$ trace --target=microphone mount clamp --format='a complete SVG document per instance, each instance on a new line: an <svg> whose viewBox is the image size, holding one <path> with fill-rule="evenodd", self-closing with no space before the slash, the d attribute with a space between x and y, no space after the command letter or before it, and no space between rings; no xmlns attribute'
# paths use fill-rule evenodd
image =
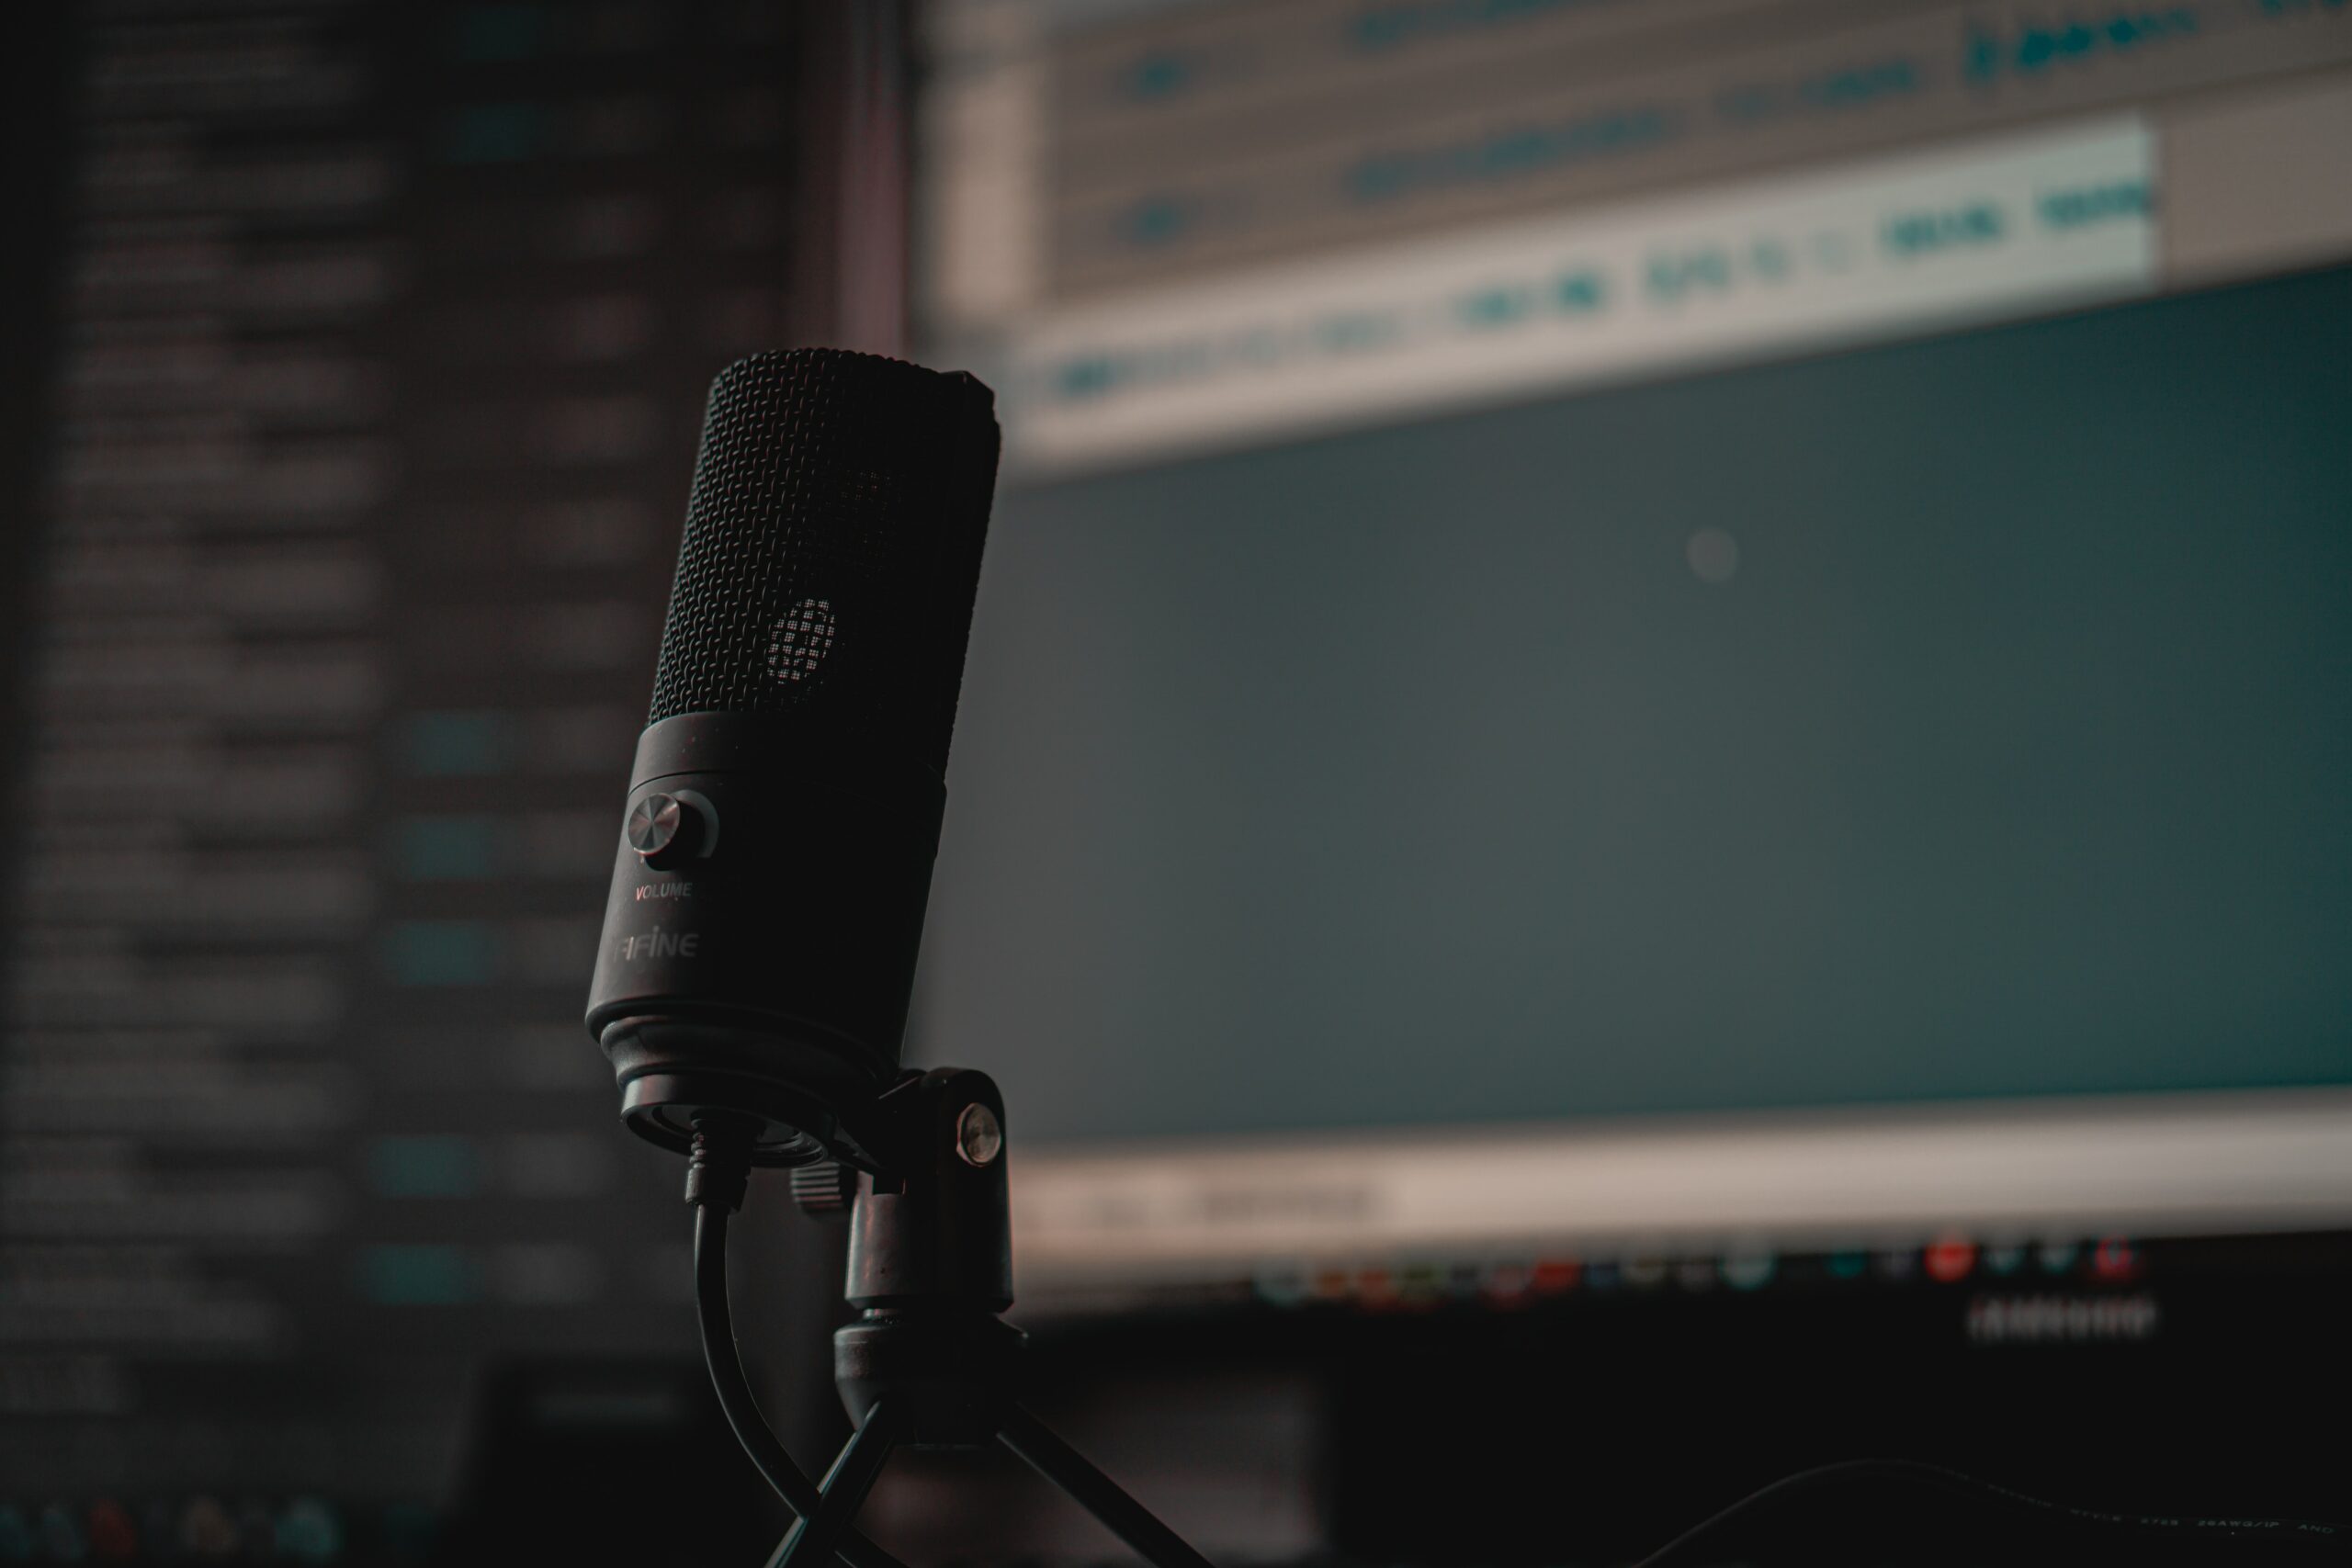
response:
<svg viewBox="0 0 2352 1568"><path fill-rule="evenodd" d="M771 1568L820 1568L829 1563L895 1447L976 1450L1001 1443L1051 1481L1156 1568L1209 1568L1205 1559L1021 1404L1014 1394L1026 1336L1001 1316L1012 1302L1004 1103L994 1081L978 1070L942 1069L904 1075L859 1119L871 1130L878 1171L859 1171L831 1163L795 1170L794 1196L809 1212L849 1218L846 1297L859 1316L835 1334L835 1381L855 1428L821 1483L818 1507L794 1526L771 1561Z"/></svg>

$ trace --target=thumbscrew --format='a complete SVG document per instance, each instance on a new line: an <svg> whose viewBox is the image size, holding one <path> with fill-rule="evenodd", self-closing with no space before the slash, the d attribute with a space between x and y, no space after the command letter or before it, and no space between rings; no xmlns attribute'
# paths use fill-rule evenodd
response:
<svg viewBox="0 0 2352 1568"><path fill-rule="evenodd" d="M854 1168L832 1159L793 1168L788 1174L791 1196L803 1212L816 1217L837 1218L848 1215L858 1191L859 1173Z"/></svg>

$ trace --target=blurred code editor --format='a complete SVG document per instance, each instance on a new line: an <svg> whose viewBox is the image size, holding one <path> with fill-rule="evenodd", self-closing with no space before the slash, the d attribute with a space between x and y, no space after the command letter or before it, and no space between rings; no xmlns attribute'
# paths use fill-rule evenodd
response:
<svg viewBox="0 0 2352 1568"><path fill-rule="evenodd" d="M691 1343L686 1268L669 1188L610 1127L609 1077L576 1021L611 845L611 798L638 728L704 385L719 364L775 342L788 299L789 40L777 5L406 5L113 0L77 6L59 35L52 147L71 149L42 236L57 245L38 507L47 556L25 593L17 851L6 983L0 1306L0 1552L79 1553L110 1518L153 1542L321 1558L426 1536L458 1444L469 1367L506 1350L584 1354Z"/></svg>

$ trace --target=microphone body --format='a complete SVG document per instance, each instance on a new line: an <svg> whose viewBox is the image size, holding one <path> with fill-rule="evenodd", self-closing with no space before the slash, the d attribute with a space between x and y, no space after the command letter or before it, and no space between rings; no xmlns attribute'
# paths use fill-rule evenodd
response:
<svg viewBox="0 0 2352 1568"><path fill-rule="evenodd" d="M713 382L646 729L639 739L587 1012L587 1026L614 1066L625 1120L644 1137L685 1151L697 1112L718 1110L758 1120L754 1160L775 1166L837 1156L873 1165L858 1116L896 1077L944 799L944 774L999 450L990 392L973 378L842 351L797 350L740 360Z"/></svg>

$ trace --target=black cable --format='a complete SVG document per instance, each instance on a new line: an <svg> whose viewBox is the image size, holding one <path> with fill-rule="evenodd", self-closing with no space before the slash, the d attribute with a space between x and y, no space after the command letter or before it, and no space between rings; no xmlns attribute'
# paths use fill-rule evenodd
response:
<svg viewBox="0 0 2352 1568"><path fill-rule="evenodd" d="M1942 1492L1984 1510L2031 1517L2045 1526L2075 1527L2112 1535L2136 1535L2150 1542L2167 1541L2199 1545L2222 1542L2333 1546L2339 1554L2352 1555L2352 1529L2312 1521L2141 1517L2087 1509L2052 1502L1939 1466L1900 1460L1860 1460L1825 1465L1777 1480L1714 1514L1638 1562L1634 1568L1672 1568L1713 1560L1697 1554L1719 1548L1735 1527L1750 1523L1756 1514L1797 1494L1838 1484L1891 1483ZM1807 1561L1820 1560L1818 1540L1808 1543Z"/></svg>
<svg viewBox="0 0 2352 1568"><path fill-rule="evenodd" d="M688 1199L695 1205L694 1264L697 1314L705 1359L718 1403L742 1450L789 1510L805 1519L819 1506L819 1489L786 1451L761 1413L741 1360L733 1328L727 1282L726 1243L729 1213L740 1204L748 1181L748 1145L742 1149L740 1166L731 1140L721 1135L707 1138L698 1128L687 1185ZM842 1540L837 1555L852 1568L906 1568L894 1556L854 1531Z"/></svg>
<svg viewBox="0 0 2352 1568"><path fill-rule="evenodd" d="M817 1506L817 1488L782 1447L757 1409L733 1335L726 1286L725 1243L729 1214L714 1206L696 1209L695 1238L695 1294L704 1353L720 1406L743 1450L794 1514L805 1517Z"/></svg>

